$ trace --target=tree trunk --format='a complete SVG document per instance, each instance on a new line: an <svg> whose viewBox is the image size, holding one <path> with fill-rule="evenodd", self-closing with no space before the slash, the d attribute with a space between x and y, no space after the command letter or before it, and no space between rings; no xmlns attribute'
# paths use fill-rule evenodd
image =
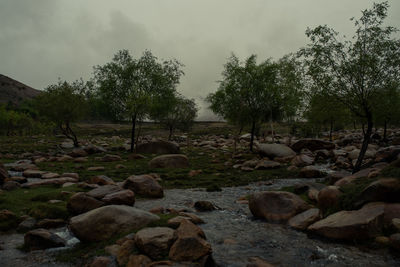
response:
<svg viewBox="0 0 400 267"><path fill-rule="evenodd" d="M354 130L356 130L356 122L354 120L353 123Z"/></svg>
<svg viewBox="0 0 400 267"><path fill-rule="evenodd" d="M362 130L364 137L366 133L365 130L365 125L366 124L362 123ZM371 131L372 133L372 129L371 127Z"/></svg>
<svg viewBox="0 0 400 267"><path fill-rule="evenodd" d="M270 125L271 129L272 141L274 144L274 131L272 118L272 114L271 113L270 120Z"/></svg>
<svg viewBox="0 0 400 267"><path fill-rule="evenodd" d="M73 139L74 147L79 147L79 143L77 137L70 127L69 121L68 123L67 121L66 126L67 132L69 132L69 136L70 134L72 141Z"/></svg>
<svg viewBox="0 0 400 267"><path fill-rule="evenodd" d="M333 119L331 119L330 122L330 130L329 139L332 143L332 138L333 124Z"/></svg>
<svg viewBox="0 0 400 267"><path fill-rule="evenodd" d="M370 112L367 112L367 128L366 132L364 132L363 142L362 145L357 161L353 169L353 173L357 172L361 169L361 165L365 154L368 148L369 143L372 132L373 126L372 116Z"/></svg>
<svg viewBox="0 0 400 267"><path fill-rule="evenodd" d="M252 153L253 149L254 138L255 130L255 121L252 122L251 135L250 146L250 150Z"/></svg>
<svg viewBox="0 0 400 267"><path fill-rule="evenodd" d="M169 135L168 140L171 141L173 131L173 127L171 125L169 128Z"/></svg>
<svg viewBox="0 0 400 267"><path fill-rule="evenodd" d="M131 143L130 152L132 153L134 152L135 136L136 120L136 114L132 116L132 122L131 139Z"/></svg>

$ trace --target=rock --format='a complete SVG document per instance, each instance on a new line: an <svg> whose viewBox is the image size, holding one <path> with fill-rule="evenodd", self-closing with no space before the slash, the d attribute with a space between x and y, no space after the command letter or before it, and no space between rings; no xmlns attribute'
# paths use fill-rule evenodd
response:
<svg viewBox="0 0 400 267"><path fill-rule="evenodd" d="M335 148L335 144L330 142L325 141L316 139L302 139L304 140L300 140L293 144L291 147L294 151L298 152L305 148L306 148L312 151L325 149L327 150L331 150Z"/></svg>
<svg viewBox="0 0 400 267"><path fill-rule="evenodd" d="M252 257L248 259L250 263L245 266L247 267L273 267L275 266L258 257Z"/></svg>
<svg viewBox="0 0 400 267"><path fill-rule="evenodd" d="M118 253L121 247L121 245L115 244L107 246L104 249L106 253L112 256L117 257L118 255Z"/></svg>
<svg viewBox="0 0 400 267"><path fill-rule="evenodd" d="M95 188L85 194L89 196L97 199L101 199L104 197L109 194L117 192L122 190L121 187L120 187L116 185L106 185Z"/></svg>
<svg viewBox="0 0 400 267"><path fill-rule="evenodd" d="M9 177L9 175L7 171L2 163L0 163L0 186L5 182L3 181Z"/></svg>
<svg viewBox="0 0 400 267"><path fill-rule="evenodd" d="M370 172L374 170L375 169L370 168L366 168L366 169L361 170L349 176L347 176L337 181L334 185L340 187L349 183L351 183L356 180L362 178L366 178Z"/></svg>
<svg viewBox="0 0 400 267"><path fill-rule="evenodd" d="M152 261L150 258L144 255L131 255L127 264L126 267L147 267Z"/></svg>
<svg viewBox="0 0 400 267"><path fill-rule="evenodd" d="M79 174L77 173L64 173L60 176L63 177L67 177L76 178L74 179L79 180Z"/></svg>
<svg viewBox="0 0 400 267"><path fill-rule="evenodd" d="M359 203L362 204L369 202L375 202L379 201L388 202L400 202L400 180L395 178L383 178L373 182L369 185L363 190L359 199L358 200Z"/></svg>
<svg viewBox="0 0 400 267"><path fill-rule="evenodd" d="M5 191L10 191L15 190L21 187L20 183L19 183L15 181L6 181L3 185L2 189L7 190Z"/></svg>
<svg viewBox="0 0 400 267"><path fill-rule="evenodd" d="M43 174L41 178L44 179L50 179L59 178L60 176L60 175L56 173L52 173L51 172Z"/></svg>
<svg viewBox="0 0 400 267"><path fill-rule="evenodd" d="M115 183L112 179L105 175L100 175L92 177L90 181L92 184L105 185L115 184Z"/></svg>
<svg viewBox="0 0 400 267"><path fill-rule="evenodd" d="M88 154L93 154L106 152L106 150L102 147L93 145L89 145L83 148Z"/></svg>
<svg viewBox="0 0 400 267"><path fill-rule="evenodd" d="M211 254L212 250L210 244L203 239L198 237L192 237L188 237L178 238L172 246L169 252L169 258L175 261L194 261L198 260L207 255Z"/></svg>
<svg viewBox="0 0 400 267"><path fill-rule="evenodd" d="M136 148L136 152L138 153L149 154L178 154L180 153L180 149L178 145L176 143L164 141L153 141L151 142L138 144Z"/></svg>
<svg viewBox="0 0 400 267"><path fill-rule="evenodd" d="M63 178L48 179L44 179L39 181L31 182L26 183L21 185L21 187L26 188L33 188L45 185L62 185L65 183L71 182L74 183L78 181L77 179L68 177L61 177Z"/></svg>
<svg viewBox="0 0 400 267"><path fill-rule="evenodd" d="M17 230L19 232L25 232L31 230L35 227L36 221L37 220L31 217L28 217L19 224Z"/></svg>
<svg viewBox="0 0 400 267"><path fill-rule="evenodd" d="M292 157L296 155L296 153L289 147L285 145L281 144L263 144L255 143L259 153L263 156L266 156L272 159L278 157L282 158L287 157Z"/></svg>
<svg viewBox="0 0 400 267"><path fill-rule="evenodd" d="M297 167L302 167L306 166L311 165L313 164L314 160L313 158L305 154L301 154L296 156L292 159L291 164Z"/></svg>
<svg viewBox="0 0 400 267"><path fill-rule="evenodd" d="M253 194L250 198L249 205L250 210L254 216L259 218L263 218L270 222L285 222L295 215L308 209L309 205L298 196L292 193L280 191L266 191Z"/></svg>
<svg viewBox="0 0 400 267"><path fill-rule="evenodd" d="M145 226L150 223L159 220L159 217L151 213L125 205L109 205L111 206L106 206L95 209L83 214L70 218L70 228L74 235L84 242L102 241L108 239L117 234L133 231Z"/></svg>
<svg viewBox="0 0 400 267"><path fill-rule="evenodd" d="M400 233L395 233L397 234L392 234L390 237L390 243L393 248L398 251L400 251Z"/></svg>
<svg viewBox="0 0 400 267"><path fill-rule="evenodd" d="M390 162L395 161L400 153L400 146L389 146L391 147L382 148L378 150L375 156L375 162Z"/></svg>
<svg viewBox="0 0 400 267"><path fill-rule="evenodd" d="M123 159L118 155L106 154L106 155L102 157L101 161L106 162L120 161Z"/></svg>
<svg viewBox="0 0 400 267"><path fill-rule="evenodd" d="M119 250L118 249L117 260L119 266L125 266L128 261L131 254L135 247L135 241L133 240L126 240L121 246Z"/></svg>
<svg viewBox="0 0 400 267"><path fill-rule="evenodd" d="M125 180L122 186L123 188L131 190L137 194L147 197L156 198L161 198L164 196L163 189L159 183L153 178L149 175L140 175L138 176L132 175Z"/></svg>
<svg viewBox="0 0 400 267"><path fill-rule="evenodd" d="M319 209L315 208L313 208L296 215L289 220L288 223L292 228L299 230L303 230L308 229L306 228L320 219L320 213Z"/></svg>
<svg viewBox="0 0 400 267"><path fill-rule="evenodd" d="M270 169L278 168L282 165L279 163L274 161L264 160L260 160L255 167L256 170L259 170Z"/></svg>
<svg viewBox="0 0 400 267"><path fill-rule="evenodd" d="M113 266L112 264L112 260L108 257L103 256L99 256L95 258L94 259L87 267L109 267Z"/></svg>
<svg viewBox="0 0 400 267"><path fill-rule="evenodd" d="M25 234L24 239L24 246L30 250L30 251L35 250L41 250L49 248L60 247L64 247L65 245L65 241L57 235L52 233L45 229L35 229Z"/></svg>
<svg viewBox="0 0 400 267"><path fill-rule="evenodd" d="M341 211L333 214L324 219L317 222L308 227L308 230L315 233L331 239L348 240L357 240L377 237L381 232L383 224L384 209L382 205L367 205L359 210L349 211Z"/></svg>
<svg viewBox="0 0 400 267"><path fill-rule="evenodd" d="M95 166L91 167L89 167L88 166L87 171L104 171L105 169L105 167L103 166Z"/></svg>
<svg viewBox="0 0 400 267"><path fill-rule="evenodd" d="M318 178L326 176L324 175L326 174L317 168L318 167L313 166L307 166L300 169L299 176L303 178Z"/></svg>
<svg viewBox="0 0 400 267"><path fill-rule="evenodd" d="M62 219L44 219L40 221L36 224L36 227L41 228L47 229L56 228L65 225L65 221Z"/></svg>
<svg viewBox="0 0 400 267"><path fill-rule="evenodd" d="M383 246L386 246L390 244L390 239L388 237L384 236L378 236L375 238L375 242Z"/></svg>
<svg viewBox="0 0 400 267"><path fill-rule="evenodd" d="M89 154L83 149L81 148L76 148L72 150L69 154L69 156L76 158L81 157L85 157Z"/></svg>
<svg viewBox="0 0 400 267"><path fill-rule="evenodd" d="M152 159L149 163L149 167L152 168L188 168L189 166L189 161L187 157L185 155L181 154L166 154L168 155L164 155L158 156Z"/></svg>
<svg viewBox="0 0 400 267"><path fill-rule="evenodd" d="M338 181L339 180L347 176L350 176L351 174L350 172L343 170L339 170L341 171L336 171L332 173L329 174L326 178L329 182L330 185L332 185Z"/></svg>
<svg viewBox="0 0 400 267"><path fill-rule="evenodd" d="M42 178L42 175L46 173L46 172L38 170L34 170L28 169L30 170L26 170L23 172L23 176L27 178Z"/></svg>
<svg viewBox="0 0 400 267"><path fill-rule="evenodd" d="M318 197L318 207L323 211L325 211L330 208L336 208L340 200L340 197L342 194L339 187L335 186L329 186L324 188L319 192Z"/></svg>
<svg viewBox="0 0 400 267"><path fill-rule="evenodd" d="M96 199L95 198L90 196L85 193L81 192L75 194L69 199L67 204L67 208L70 213L75 215L84 213L97 208L104 206L105 203Z"/></svg>
<svg viewBox="0 0 400 267"><path fill-rule="evenodd" d="M136 245L140 251L147 255L154 260L161 259L168 255L169 250L171 246L176 239L176 235L175 230L165 227L154 227L152 228L145 228L137 232L135 236L135 241Z"/></svg>
<svg viewBox="0 0 400 267"><path fill-rule="evenodd" d="M204 212L205 211L212 211L216 209L214 205L214 204L210 203L212 202L206 201L196 201L194 205L194 206L196 210Z"/></svg>
<svg viewBox="0 0 400 267"><path fill-rule="evenodd" d="M133 206L135 202L135 196L134 192L128 189L129 190L124 190L113 193L108 194L104 197L101 200L107 204L108 205L124 205Z"/></svg>
<svg viewBox="0 0 400 267"><path fill-rule="evenodd" d="M199 227L194 224L188 220L182 220L179 227L177 228L176 233L178 238L193 237L197 237L201 238L206 239L206 237L204 231Z"/></svg>

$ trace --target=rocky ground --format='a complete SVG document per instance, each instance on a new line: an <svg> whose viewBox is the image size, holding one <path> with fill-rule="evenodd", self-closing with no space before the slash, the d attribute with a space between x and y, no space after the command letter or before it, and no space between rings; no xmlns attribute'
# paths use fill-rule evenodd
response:
<svg viewBox="0 0 400 267"><path fill-rule="evenodd" d="M362 134L356 131L336 132L333 143L323 139L305 139L276 136L257 140L255 153L248 153L249 135L244 135L237 139L228 134L182 136L171 142L159 140L153 135L144 135L135 154L129 153L129 139L117 135L107 136L89 134L80 148L73 148L72 144L57 137L53 138L40 137L5 139L1 142L0 191L0 266L117 266L304 266L308 265L325 266L355 265L394 266L400 264L398 254L400 240L400 130L390 130L387 141L375 132L364 161L362 170L352 175L351 170L358 156Z"/></svg>

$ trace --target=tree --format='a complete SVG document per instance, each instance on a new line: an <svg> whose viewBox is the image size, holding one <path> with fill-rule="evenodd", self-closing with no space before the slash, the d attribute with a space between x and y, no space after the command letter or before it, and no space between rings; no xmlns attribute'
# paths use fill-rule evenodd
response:
<svg viewBox="0 0 400 267"><path fill-rule="evenodd" d="M363 142L358 159L354 167L353 172L359 171L370 140L373 126L374 112L378 97L382 91L395 81L400 80L400 43L398 39L394 39L393 35L397 30L392 27L382 26L387 15L388 3L384 2L379 4L375 3L371 9L364 10L360 19L354 20L356 29L354 37L350 40L341 41L337 32L326 26L319 26L314 29L307 29L306 34L310 39L311 43L305 48L300 51L300 55L304 56L307 73L311 80L312 86L316 91L321 91L344 104L354 114L367 122L367 129L364 135Z"/></svg>
<svg viewBox="0 0 400 267"><path fill-rule="evenodd" d="M165 61L161 63L158 60L150 51L145 51L139 59L133 59L128 50L120 50L114 56L111 62L104 65L94 67L95 78L99 94L108 107L113 116L119 120L124 120L128 119L132 122L131 141L131 152L134 152L135 136L135 130L137 121L144 120L151 112L151 110L155 103L162 101L164 96L168 96L175 91L183 71L181 70L182 64L175 60Z"/></svg>
<svg viewBox="0 0 400 267"><path fill-rule="evenodd" d="M254 137L256 128L278 107L276 100L277 82L277 74L278 70L277 65L270 60L267 60L258 65L254 54L241 63L237 57L232 54L228 61L222 74L223 80L219 82L219 86L218 91L207 96L207 100L210 104L210 107L213 112L230 122L241 127L247 125L251 125L251 133L250 150L253 150Z"/></svg>
<svg viewBox="0 0 400 267"><path fill-rule="evenodd" d="M168 105L162 114L154 119L158 121L165 127L169 130L169 135L168 140L171 140L173 133L175 129L179 129L183 131L189 130L192 126L197 115L197 109L195 101L192 99L188 99L179 94L177 94L165 101Z"/></svg>
<svg viewBox="0 0 400 267"><path fill-rule="evenodd" d="M65 136L73 141L75 147L79 146L78 138L72 129L71 124L82 118L85 114L86 110L86 104L83 92L85 90L83 81L76 81L72 83L67 83L69 82L59 80L57 84L54 84L47 87L45 92L42 93L35 99L36 103L36 107L40 114L56 124L57 126Z"/></svg>

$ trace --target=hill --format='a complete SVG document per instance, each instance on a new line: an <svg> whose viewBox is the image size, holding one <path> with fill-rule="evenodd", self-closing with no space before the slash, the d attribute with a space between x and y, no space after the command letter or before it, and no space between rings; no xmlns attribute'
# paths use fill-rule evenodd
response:
<svg viewBox="0 0 400 267"><path fill-rule="evenodd" d="M18 104L22 101L28 98L32 98L38 95L41 91L37 90L26 85L11 78L4 75L0 74L0 103L8 103L10 102L14 104Z"/></svg>

